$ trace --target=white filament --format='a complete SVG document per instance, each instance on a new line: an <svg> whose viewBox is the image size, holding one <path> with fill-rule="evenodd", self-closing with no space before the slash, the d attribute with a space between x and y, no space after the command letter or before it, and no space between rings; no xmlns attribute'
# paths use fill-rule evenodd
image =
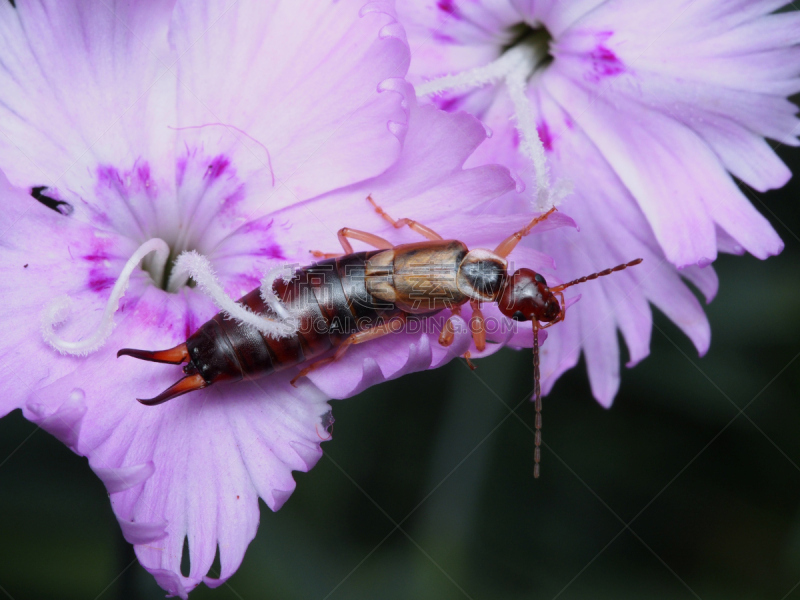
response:
<svg viewBox="0 0 800 600"><path fill-rule="evenodd" d="M59 338L55 331L55 326L66 321L72 310L74 302L67 296L59 297L45 309L42 325L42 334L45 341L62 354L79 355L87 355L101 348L113 331L115 325L113 317L119 307L119 303L128 286L131 275L143 258L152 252L156 253L153 264L153 279L158 282L161 280L170 250L166 242L159 238L152 238L140 246L128 260L116 281L106 305L100 322L92 334L83 340L71 342Z"/></svg>
<svg viewBox="0 0 800 600"><path fill-rule="evenodd" d="M290 336L297 332L299 325L291 316L282 320L274 320L258 315L229 297L224 291L217 279L210 261L205 257L194 251L181 253L176 262L173 275L170 279L170 284L174 281L181 280L186 281L187 277L192 277L202 292L211 298L220 310L230 317L245 325L253 327L264 335L277 339Z"/></svg>
<svg viewBox="0 0 800 600"><path fill-rule="evenodd" d="M526 94L527 80L534 66L530 59L530 52L519 52L527 58L520 58L518 65L506 76L505 81L516 114L516 126L520 136L520 151L532 161L536 180L536 202L537 208L543 211L548 209L552 206L549 192L549 176L544 146L538 132L534 111L530 101ZM528 50L524 45L509 50L509 54L517 50Z"/></svg>
<svg viewBox="0 0 800 600"><path fill-rule="evenodd" d="M270 308L275 314L285 320L291 319L292 316L274 292L273 285L279 276L285 283L292 279L295 270L292 265L278 265L268 271L262 280L260 290L260 294L262 299Z"/></svg>
<svg viewBox="0 0 800 600"><path fill-rule="evenodd" d="M518 65L521 59L516 48L512 48L490 64L470 69L454 75L447 75L416 86L416 91L419 96L432 95L446 91L466 91L505 80L508 76Z"/></svg>
<svg viewBox="0 0 800 600"><path fill-rule="evenodd" d="M516 127L520 137L520 152L531 161L536 178L536 208L545 212L566 194L564 185L560 183L558 193L551 193L547 163L544 146L538 132L534 112L526 93L528 79L544 56L544 50L532 45L523 44L511 48L490 64L472 69L453 75L449 75L427 82L416 87L418 96L432 95L446 91L464 91L503 81L507 88L514 108L516 119Z"/></svg>

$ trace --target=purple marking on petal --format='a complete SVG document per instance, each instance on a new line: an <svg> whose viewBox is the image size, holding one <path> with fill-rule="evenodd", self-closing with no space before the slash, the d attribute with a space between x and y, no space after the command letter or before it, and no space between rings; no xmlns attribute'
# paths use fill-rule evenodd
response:
<svg viewBox="0 0 800 600"><path fill-rule="evenodd" d="M155 196L157 192L156 187L153 182L151 176L151 170L148 162L143 160L140 164L138 159L134 166L135 177L133 179L133 183L139 184L137 186L144 190L145 194L152 200Z"/></svg>
<svg viewBox="0 0 800 600"><path fill-rule="evenodd" d="M549 127L546 121L542 121L537 124L537 132L545 150L551 152L552 152L553 148L553 137Z"/></svg>
<svg viewBox="0 0 800 600"><path fill-rule="evenodd" d="M184 327L185 325L185 338L187 339L197 330L198 326L194 313L190 310L186 311Z"/></svg>
<svg viewBox="0 0 800 600"><path fill-rule="evenodd" d="M180 187L183 183L188 161L188 157L181 157L176 160L176 176L177 186Z"/></svg>
<svg viewBox="0 0 800 600"><path fill-rule="evenodd" d="M235 191L224 199L223 204L220 210L221 213L232 213L235 206L245 198L245 188L244 184L240 184Z"/></svg>
<svg viewBox="0 0 800 600"><path fill-rule="evenodd" d="M454 0L438 0L437 4L437 8L442 11L450 15L455 18L459 18L460 16L456 6L455 5Z"/></svg>
<svg viewBox="0 0 800 600"><path fill-rule="evenodd" d="M139 179L142 182L147 186L149 183L151 178L151 174L150 170L149 163L145 162L136 168L136 172Z"/></svg>
<svg viewBox="0 0 800 600"><path fill-rule="evenodd" d="M274 223L274 219L256 219L258 220L251 221L243 225L239 230L243 233L251 233L256 231L260 231L264 232L269 231L272 227Z"/></svg>
<svg viewBox="0 0 800 600"><path fill-rule="evenodd" d="M258 249L254 254L258 256L265 256L276 259L283 260L287 257L283 254L282 249L278 244L274 243L267 246Z"/></svg>
<svg viewBox="0 0 800 600"><path fill-rule="evenodd" d="M131 190L136 191L143 191L152 198L156 191L151 178L151 170L148 162L137 159L130 171L120 172L116 167L109 165L98 165L97 170L97 177L98 187L104 187L112 190L118 193L122 198L127 200L130 196Z"/></svg>
<svg viewBox="0 0 800 600"><path fill-rule="evenodd" d="M595 71L602 76L610 76L619 74L625 71L624 67L613 51L600 44L590 55L593 60Z"/></svg>
<svg viewBox="0 0 800 600"><path fill-rule="evenodd" d="M457 42L453 37L442 32L438 30L433 32L432 36L435 41L453 44Z"/></svg>
<svg viewBox="0 0 800 600"><path fill-rule="evenodd" d="M111 244L109 239L95 237L91 243L91 248L89 252L81 257L92 265L88 278L88 288L94 292L98 292L114 285L116 278L108 275L106 263L110 257L108 251L108 249Z"/></svg>
<svg viewBox="0 0 800 600"><path fill-rule="evenodd" d="M94 263L107 260L111 257L108 252L108 248L112 245L109 238L93 237L91 244L91 249L88 254L81 256L85 260Z"/></svg>
<svg viewBox="0 0 800 600"><path fill-rule="evenodd" d="M432 103L440 109L447 112L453 112L461 103L464 97L462 96L445 97L441 97L437 96L432 99Z"/></svg>
<svg viewBox="0 0 800 600"><path fill-rule="evenodd" d="M94 224L98 225L103 228L108 228L111 224L111 220L107 214L102 210L98 210L98 208L93 205L89 205L82 197L81 201L89 212L91 216L91 220Z"/></svg>
<svg viewBox="0 0 800 600"><path fill-rule="evenodd" d="M213 159L209 165L204 175L204 178L208 178L212 180L218 179L226 170L230 164L230 160L223 155L219 155Z"/></svg>
<svg viewBox="0 0 800 600"><path fill-rule="evenodd" d="M518 130L515 128L512 133L512 139L511 137L512 144L515 149L518 149L520 144L520 136Z"/></svg>
<svg viewBox="0 0 800 600"><path fill-rule="evenodd" d="M117 191L123 199L127 199L128 195L124 185L123 180L119 172L115 167L107 165L99 165L97 169L97 177L99 186L105 187Z"/></svg>
<svg viewBox="0 0 800 600"><path fill-rule="evenodd" d="M90 274L88 286L91 291L98 292L113 286L115 282L115 278L109 277L99 274L95 274L94 269Z"/></svg>
<svg viewBox="0 0 800 600"><path fill-rule="evenodd" d="M116 168L112 166L99 165L97 169L98 182L107 186L116 185L122 185L122 180Z"/></svg>
<svg viewBox="0 0 800 600"><path fill-rule="evenodd" d="M608 48L605 44L614 33L610 31L604 31L596 34L597 45L593 51L588 54L588 57L591 62L592 71L586 74L585 78L596 83L600 81L601 78L615 76L624 73L626 70L624 65L612 50Z"/></svg>

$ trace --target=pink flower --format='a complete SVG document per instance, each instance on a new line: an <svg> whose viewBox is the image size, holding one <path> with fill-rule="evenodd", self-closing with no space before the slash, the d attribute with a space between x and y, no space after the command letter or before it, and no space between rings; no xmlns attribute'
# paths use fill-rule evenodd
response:
<svg viewBox="0 0 800 600"><path fill-rule="evenodd" d="M555 258L559 277L568 279L640 256L646 258L643 266L581 288L582 298L561 326L553 328L543 358L543 388L548 391L561 373L575 365L584 351L594 396L605 406L611 405L619 385L619 351L616 330L620 329L629 349L629 367L648 355L652 321L649 302L665 313L689 336L701 354L708 349L711 334L703 310L682 278L694 284L709 302L717 291L717 278L710 265L720 251L740 254L746 251L762 259L781 252L782 241L733 181L732 175L760 191L785 185L791 174L764 138L798 146L797 107L786 98L800 89L800 14L769 14L787 1L672 0L655 5L635 0L584 1L516 0L437 1L413 0L398 5L400 19L407 29L413 56L409 76L420 94L432 94L436 104L448 111L465 110L479 117L494 135L472 156L468 164L501 163L511 167L524 193L511 192L493 205L496 211L511 211L532 202L544 207L559 200L567 183L573 188L559 208L576 219L581 231L555 231L525 242Z"/></svg>
<svg viewBox="0 0 800 600"><path fill-rule="evenodd" d="M493 246L524 223L528 215L476 217L487 203L515 187L505 167L461 168L485 137L484 127L471 116L417 107L413 91L403 78L410 58L403 30L396 21L391 2L350 0L336 2L196 3L155 0L144 3L54 0L0 5L0 321L3 325L0 362L5 384L0 400L0 416L16 409L83 456L105 484L122 530L141 562L170 594L184 597L201 582L217 587L236 571L259 523L258 497L276 511L294 490L293 470L308 471L318 461L331 419L327 398L345 398L370 385L416 370L433 368L465 352L472 341L462 332L448 349L437 344L437 332L404 332L354 348L340 361L291 386L296 370L255 382L214 386L153 409L141 406L134 398L153 396L175 381L180 369L114 357L120 347L163 349L180 343L218 310L199 290L187 287L165 292L164 275L151 255L135 270L113 321L101 317L124 266L144 243L143 251L168 245L172 258L189 249L208 256L228 296L236 298L253 289L274 261L309 264L309 250L338 251L335 232L344 225L369 230L398 242L418 240L413 232L392 230L364 201L369 192L397 217L409 216L472 246ZM71 310L57 337L83 343L88 356L61 355L45 342L54 332L40 329L54 298L71 299ZM520 247L510 259L533 269L553 268L551 260L536 250ZM530 330L494 334L492 340L530 346ZM179 573L184 539L188 539L191 567L188 577ZM572 224L564 215L549 219L539 231ZM219 548L222 573L206 576Z"/></svg>

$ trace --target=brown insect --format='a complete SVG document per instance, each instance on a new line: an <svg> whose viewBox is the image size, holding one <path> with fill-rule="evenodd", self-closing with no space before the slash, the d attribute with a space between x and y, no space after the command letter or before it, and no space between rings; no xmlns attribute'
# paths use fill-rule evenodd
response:
<svg viewBox="0 0 800 600"><path fill-rule="evenodd" d="M476 348L481 352L486 346L485 320L480 308L482 302L496 302L502 314L516 321L532 321L533 333L534 394L536 418L534 477L539 475L541 435L541 403L538 331L565 319L564 289L640 263L639 259L550 288L541 275L529 269L520 269L509 276L507 258L522 238L557 209L553 208L504 240L492 251L484 249L469 250L463 242L443 239L431 229L411 219L393 219L368 196L376 212L397 228L408 226L428 241L396 246L371 233L345 228L337 232L344 254L312 253L325 260L298 270L289 281L276 280L272 290L290 312L300 318L297 333L277 340L266 336L219 313L178 346L162 351L123 349L117 353L159 363L182 364L186 376L154 398L138 401L150 407L218 382L253 379L308 362L291 383L324 365L337 360L353 345L370 341L401 329L409 315L428 316L449 308L455 317L467 302L471 308L470 328ZM278 318L263 300L257 288L238 301L256 313L274 319ZM446 347L453 343L455 331L451 315L442 329L438 342ZM361 240L378 250L354 253L349 239ZM335 347L333 355L312 362ZM464 356L473 369L468 352Z"/></svg>

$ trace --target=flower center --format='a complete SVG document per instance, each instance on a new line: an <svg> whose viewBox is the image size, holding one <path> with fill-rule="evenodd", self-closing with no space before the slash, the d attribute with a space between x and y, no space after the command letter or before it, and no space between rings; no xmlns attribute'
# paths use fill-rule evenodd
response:
<svg viewBox="0 0 800 600"><path fill-rule="evenodd" d="M169 248L169 253L165 264L159 264L159 258L152 254L147 256L142 262L141 266L151 277L155 285L162 290L172 293L176 293L185 285L193 288L196 284L193 279L180 278L176 278L175 281L170 281L172 275L178 258L184 251L193 252L198 251L193 247L183 248L179 248L174 244L168 244Z"/></svg>
<svg viewBox="0 0 800 600"><path fill-rule="evenodd" d="M534 73L549 66L553 61L553 57L550 53L550 43L554 38L544 26L533 27L527 23L523 22L511 26L507 31L508 44L502 46L502 54L504 55L509 52L523 52L528 55L527 63L532 67L527 79L531 78Z"/></svg>

